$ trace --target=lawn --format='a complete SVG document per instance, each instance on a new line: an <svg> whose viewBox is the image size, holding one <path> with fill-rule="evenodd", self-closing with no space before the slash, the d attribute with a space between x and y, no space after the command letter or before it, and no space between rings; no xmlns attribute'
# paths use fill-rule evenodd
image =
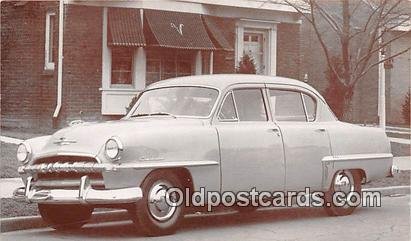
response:
<svg viewBox="0 0 411 241"><path fill-rule="evenodd" d="M2 198L1 201L1 218L14 217L25 216L29 216L38 215L37 204L30 204L23 202L18 202L14 200L11 198Z"/></svg>
<svg viewBox="0 0 411 241"><path fill-rule="evenodd" d="M394 174L394 177L389 177L378 180L373 181L364 185L363 184L363 188L371 188L380 187L399 186L410 186L410 175L411 171L407 170L408 171L401 171L400 174Z"/></svg>
<svg viewBox="0 0 411 241"><path fill-rule="evenodd" d="M410 156L411 154L410 145L406 144L403 144L391 142L391 150L393 155L396 156Z"/></svg>
<svg viewBox="0 0 411 241"><path fill-rule="evenodd" d="M6 178L19 177L17 170L17 169L20 164L16 159L16 155L17 145L8 143L0 142L0 178Z"/></svg>

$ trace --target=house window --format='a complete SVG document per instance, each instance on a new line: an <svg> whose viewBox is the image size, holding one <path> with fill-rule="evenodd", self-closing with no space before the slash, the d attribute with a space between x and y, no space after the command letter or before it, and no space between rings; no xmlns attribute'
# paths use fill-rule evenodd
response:
<svg viewBox="0 0 411 241"><path fill-rule="evenodd" d="M160 80L182 76L193 75L193 68L194 56L192 52L188 51L170 51L162 50L164 51L152 50L147 50L146 76L146 81L147 85L151 84Z"/></svg>
<svg viewBox="0 0 411 241"><path fill-rule="evenodd" d="M55 67L54 54L53 50L54 46L54 28L56 20L56 16L54 12L47 12L46 15L45 37L45 69L48 70L54 70Z"/></svg>
<svg viewBox="0 0 411 241"><path fill-rule="evenodd" d="M111 85L114 85L119 86L123 85L127 86L132 85L132 70L133 52L133 48L116 47L112 49L112 64L111 81Z"/></svg>

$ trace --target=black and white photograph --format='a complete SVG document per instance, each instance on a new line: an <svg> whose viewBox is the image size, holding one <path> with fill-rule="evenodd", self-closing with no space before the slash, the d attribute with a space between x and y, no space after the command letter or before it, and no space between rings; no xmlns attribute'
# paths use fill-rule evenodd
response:
<svg viewBox="0 0 411 241"><path fill-rule="evenodd" d="M411 241L411 133L410 116L411 68L411 0L80 0L20 1L0 0L1 9L0 182L0 241L111 240L230 240L327 241L331 240L378 241Z"/></svg>

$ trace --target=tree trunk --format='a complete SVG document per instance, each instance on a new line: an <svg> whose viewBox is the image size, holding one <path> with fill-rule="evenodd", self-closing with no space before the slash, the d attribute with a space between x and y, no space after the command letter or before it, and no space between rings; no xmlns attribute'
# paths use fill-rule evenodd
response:
<svg viewBox="0 0 411 241"><path fill-rule="evenodd" d="M353 88L354 87L350 86L345 89L345 90L343 102L343 120L349 122L353 122L353 107L352 103L353 97Z"/></svg>

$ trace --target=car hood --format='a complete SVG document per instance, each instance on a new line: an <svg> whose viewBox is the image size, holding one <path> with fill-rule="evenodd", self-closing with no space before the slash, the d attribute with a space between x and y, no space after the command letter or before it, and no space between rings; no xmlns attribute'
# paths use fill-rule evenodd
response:
<svg viewBox="0 0 411 241"><path fill-rule="evenodd" d="M65 154L76 155L86 154L95 156L98 154L105 143L110 137L116 136L120 138L120 140L126 140L135 135L137 139L142 132L150 132L150 130L168 129L178 126L204 125L204 121L197 119L185 119L179 118L175 119L170 117L149 117L145 118L138 118L104 122L98 123L92 123L88 122L65 128L58 131L51 136L41 152L40 156L59 155Z"/></svg>

